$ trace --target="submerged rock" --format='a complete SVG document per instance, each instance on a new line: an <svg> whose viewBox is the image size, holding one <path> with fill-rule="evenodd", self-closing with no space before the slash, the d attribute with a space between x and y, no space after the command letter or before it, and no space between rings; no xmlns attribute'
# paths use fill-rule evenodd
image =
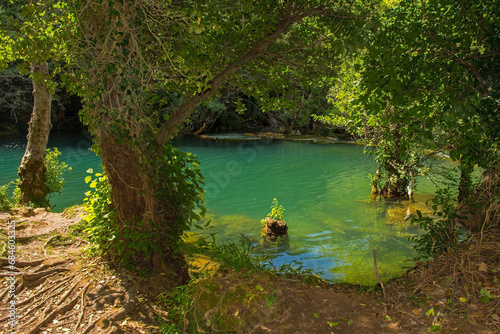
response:
<svg viewBox="0 0 500 334"><path fill-rule="evenodd" d="M264 238L268 241L272 242L276 241L278 237L287 235L288 226L284 220L280 220L269 218L271 217L266 217L263 225L261 233Z"/></svg>

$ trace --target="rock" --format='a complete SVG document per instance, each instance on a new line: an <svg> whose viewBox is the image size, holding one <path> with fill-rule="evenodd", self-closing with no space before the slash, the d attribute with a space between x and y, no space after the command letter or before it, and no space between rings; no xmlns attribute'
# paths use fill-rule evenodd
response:
<svg viewBox="0 0 500 334"><path fill-rule="evenodd" d="M21 213L22 217L32 217L36 215L36 214L35 210L31 207L25 207L20 210L20 215Z"/></svg>
<svg viewBox="0 0 500 334"><path fill-rule="evenodd" d="M269 218L271 217L266 217L265 220L264 224L262 228L262 234L264 238L268 241L272 242L276 241L278 237L282 236L286 236L288 228L286 223L284 220L280 220Z"/></svg>

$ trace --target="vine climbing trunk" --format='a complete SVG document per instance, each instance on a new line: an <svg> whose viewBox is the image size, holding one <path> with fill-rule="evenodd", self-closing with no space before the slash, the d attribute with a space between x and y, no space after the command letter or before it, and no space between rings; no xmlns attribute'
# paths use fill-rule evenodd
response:
<svg viewBox="0 0 500 334"><path fill-rule="evenodd" d="M38 206L47 206L48 203L46 199L47 191L45 184L45 157L49 134L51 127L51 102L52 98L47 83L49 77L48 62L40 63L34 62L31 68L33 87L34 104L28 132L26 149L20 165L18 174L20 178L19 187L21 191L20 204L32 204Z"/></svg>
<svg viewBox="0 0 500 334"><path fill-rule="evenodd" d="M116 242L121 243L120 250L121 254L112 254L115 259L125 259L131 265L150 268L153 274L162 275L164 285L176 286L187 283L189 276L184 256L178 250L178 243L181 239L182 232L177 227L179 212L176 204L168 198L157 196L162 187L169 186L155 181L156 164L162 151L155 143L151 148L148 138L153 138L152 130L147 123L142 123L127 115L130 105L122 92L111 89L103 98L105 113L99 108L92 115L101 125L95 132L105 172L111 185L112 208L117 213L113 223L113 229L120 231ZM116 127L117 118L130 134L124 136ZM137 105L132 109L137 110L141 107ZM121 79L115 78L116 83Z"/></svg>

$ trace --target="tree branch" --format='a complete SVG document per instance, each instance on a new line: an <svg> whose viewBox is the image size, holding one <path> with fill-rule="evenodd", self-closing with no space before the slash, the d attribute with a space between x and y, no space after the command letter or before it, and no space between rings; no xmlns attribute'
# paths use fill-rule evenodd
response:
<svg viewBox="0 0 500 334"><path fill-rule="evenodd" d="M294 1L289 1L280 15L281 19L273 32L265 36L258 41L239 58L231 63L211 80L205 89L198 93L191 92L188 97L160 128L156 137L156 143L161 146L175 133L177 126L183 122L193 111L197 105L217 91L228 78L245 64L262 55L262 52L278 40L278 39L287 29L292 24L298 22L307 17L320 15L323 16L330 16L348 18L337 13L328 12L325 5L307 9L300 8L298 12L293 13L293 5ZM356 17L349 17L353 19Z"/></svg>

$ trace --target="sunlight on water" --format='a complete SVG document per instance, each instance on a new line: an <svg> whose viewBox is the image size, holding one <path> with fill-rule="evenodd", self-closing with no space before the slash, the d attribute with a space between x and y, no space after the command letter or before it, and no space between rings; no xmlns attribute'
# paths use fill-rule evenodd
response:
<svg viewBox="0 0 500 334"><path fill-rule="evenodd" d="M185 152L195 153L201 162L201 169L205 179L206 199L208 212L205 221L211 220L218 242L234 242L243 236L255 245L255 255L268 257L275 267L292 262L298 266L314 270L326 279L366 284L377 283L373 271L373 249L377 249L377 260L381 278L386 279L402 274L404 266L411 266L404 261L414 256L411 246L403 237L418 231L403 220L409 206L402 202L384 202L368 200L371 187L368 175L377 169L372 156L363 153L363 146L348 144L322 144L277 140L211 140L189 137L175 140L175 145ZM85 132L77 133L57 133L51 136L49 147L57 146L62 153L61 159L73 168L65 176L67 183L62 195L54 197L55 211L60 211L65 207L81 203L88 188L84 181L88 167L99 171L100 159L90 152L91 140ZM289 239L282 244L275 245L264 243L260 235L260 222L270 210L273 198L277 198L285 208L284 217L289 227ZM0 184L4 184L17 177L16 172L24 150L24 137L7 137L0 142L0 159L3 169L0 178ZM420 208L426 208L422 204L430 197L421 195L415 199Z"/></svg>

